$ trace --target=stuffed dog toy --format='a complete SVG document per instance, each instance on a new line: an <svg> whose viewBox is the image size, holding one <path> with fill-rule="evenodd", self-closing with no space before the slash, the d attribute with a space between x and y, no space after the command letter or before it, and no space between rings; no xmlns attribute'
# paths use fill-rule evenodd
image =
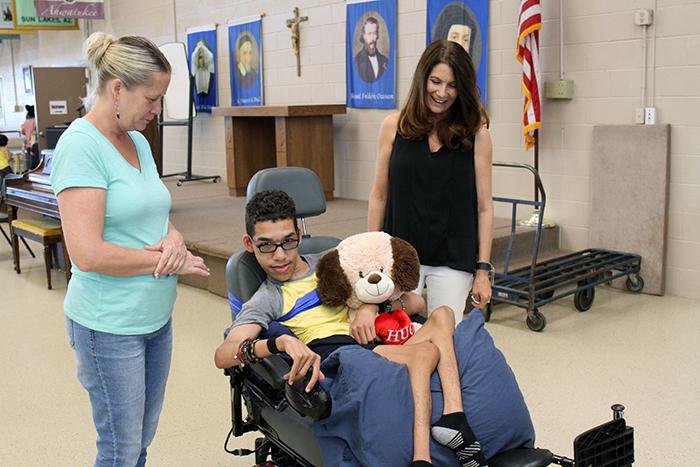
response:
<svg viewBox="0 0 700 467"><path fill-rule="evenodd" d="M404 292L413 291L419 284L419 260L415 249L407 242L383 232L367 232L351 236L339 243L336 249L323 256L317 265L318 295L323 303L330 306L348 305L350 320L354 320L357 311L362 303L381 304L397 300ZM416 329L403 309L381 314L375 319L375 327L378 337L386 344L401 344L413 335Z"/></svg>

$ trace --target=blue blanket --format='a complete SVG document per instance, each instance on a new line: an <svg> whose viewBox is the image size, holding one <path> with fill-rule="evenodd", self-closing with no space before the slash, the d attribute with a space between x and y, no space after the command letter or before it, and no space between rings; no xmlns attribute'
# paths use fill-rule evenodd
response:
<svg viewBox="0 0 700 467"><path fill-rule="evenodd" d="M332 397L332 412L329 417L314 424L314 430L320 444L325 467L342 466L407 466L412 460L412 436L413 402L406 367L391 362L375 353L356 346L348 346L337 350L323 362L322 369L327 378L321 383ZM534 430L528 410L514 376L503 355L495 346L491 337L485 329L482 314L474 309L455 331L455 347L458 358L464 408L471 426L487 458L508 449L524 446L534 446ZM460 466L451 450L431 441L432 462L437 466ZM436 421L442 414L443 402L439 378L436 372L431 379L432 405L432 422Z"/></svg>

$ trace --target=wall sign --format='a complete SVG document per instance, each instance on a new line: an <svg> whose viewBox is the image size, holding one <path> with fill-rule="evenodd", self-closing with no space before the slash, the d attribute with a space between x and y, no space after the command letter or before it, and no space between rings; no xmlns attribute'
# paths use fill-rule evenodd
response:
<svg viewBox="0 0 700 467"><path fill-rule="evenodd" d="M49 100L49 107L50 115L67 115L68 111L67 110L67 100Z"/></svg>
<svg viewBox="0 0 700 467"><path fill-rule="evenodd" d="M35 4L38 18L67 18L90 19L104 19L104 0L36 0Z"/></svg>
<svg viewBox="0 0 700 467"><path fill-rule="evenodd" d="M77 19L61 18L48 18L38 17L35 5L34 0L13 0L13 9L12 20L15 29L26 30L73 30L78 29L78 23Z"/></svg>

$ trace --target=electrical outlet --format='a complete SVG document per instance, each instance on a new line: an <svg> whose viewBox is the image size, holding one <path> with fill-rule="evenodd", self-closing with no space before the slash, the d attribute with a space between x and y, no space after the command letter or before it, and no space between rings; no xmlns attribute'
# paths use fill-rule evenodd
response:
<svg viewBox="0 0 700 467"><path fill-rule="evenodd" d="M645 122L645 117L644 108L636 108L635 111L635 123L638 124L644 124Z"/></svg>
<svg viewBox="0 0 700 467"><path fill-rule="evenodd" d="M650 125L656 124L657 117L656 108L654 107L647 107L645 108L644 117L644 123Z"/></svg>
<svg viewBox="0 0 700 467"><path fill-rule="evenodd" d="M634 20L636 25L645 26L651 25L653 22L653 10L645 9L639 9L634 11Z"/></svg>

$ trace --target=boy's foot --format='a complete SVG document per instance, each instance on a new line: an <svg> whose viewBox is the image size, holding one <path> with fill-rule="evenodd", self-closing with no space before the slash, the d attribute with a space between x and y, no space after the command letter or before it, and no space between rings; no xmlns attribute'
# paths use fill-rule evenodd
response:
<svg viewBox="0 0 700 467"><path fill-rule="evenodd" d="M462 411L443 415L431 428L432 437L440 444L449 448L455 453L459 461L463 467L485 467L487 464L480 445L468 424L466 416Z"/></svg>

